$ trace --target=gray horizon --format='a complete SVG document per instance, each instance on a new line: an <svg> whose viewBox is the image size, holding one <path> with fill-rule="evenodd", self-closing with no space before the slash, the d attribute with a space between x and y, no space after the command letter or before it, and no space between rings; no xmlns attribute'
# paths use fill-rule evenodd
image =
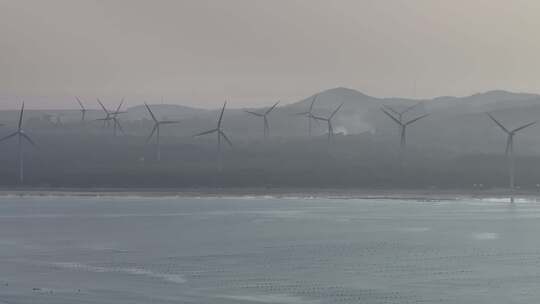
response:
<svg viewBox="0 0 540 304"><path fill-rule="evenodd" d="M230 100L230 107L265 106L279 100L285 103L294 102L320 91L336 87L349 87L371 96L417 98L427 99L439 96L464 96L492 90L538 93L536 80L540 67L540 44L531 38L540 24L535 12L540 8L540 3L524 0L509 2L500 0L436 2L416 0L384 2L363 0L359 1L255 1L241 0L215 1L84 1L76 2L64 0L38 1L16 1L0 0L0 15L3 52L0 56L0 109L17 109L23 97L29 108L77 108L73 96L81 96L94 107L95 97L102 97L111 107L123 96L138 103L146 100L151 103L171 103L203 108L217 108L224 99Z"/></svg>

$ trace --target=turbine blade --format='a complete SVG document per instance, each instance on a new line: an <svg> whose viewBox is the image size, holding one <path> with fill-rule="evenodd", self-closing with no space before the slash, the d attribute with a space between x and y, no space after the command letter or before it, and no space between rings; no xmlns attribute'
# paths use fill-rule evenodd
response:
<svg viewBox="0 0 540 304"><path fill-rule="evenodd" d="M314 95L314 96L310 105L309 110L308 112L311 113L315 103L318 97L318 94Z"/></svg>
<svg viewBox="0 0 540 304"><path fill-rule="evenodd" d="M316 122L315 123L318 125L316 126L320 126L320 120L322 120L320 119L325 120L324 118L319 119L317 119L317 117L311 114L310 114L307 116L310 121L312 120Z"/></svg>
<svg viewBox="0 0 540 304"><path fill-rule="evenodd" d="M425 114L423 115L418 117L407 122L405 125L409 125L415 122L428 116L429 116L429 114Z"/></svg>
<svg viewBox="0 0 540 304"><path fill-rule="evenodd" d="M75 97L80 106L83 111L87 111L86 110L83 104L79 98L80 97L75 96L77 97Z"/></svg>
<svg viewBox="0 0 540 304"><path fill-rule="evenodd" d="M220 130L219 133L226 141L229 145L231 147L233 146L232 142L229 139L224 132Z"/></svg>
<svg viewBox="0 0 540 304"><path fill-rule="evenodd" d="M524 125L513 130L512 131L511 133L514 133L524 129L531 126L536 124L538 122L534 121L536 122L532 122Z"/></svg>
<svg viewBox="0 0 540 304"><path fill-rule="evenodd" d="M331 114L329 118L330 119L332 119L335 115L342 107L344 103L342 102Z"/></svg>
<svg viewBox="0 0 540 304"><path fill-rule="evenodd" d="M313 115L309 116L315 120L323 121L327 121L330 119L322 117Z"/></svg>
<svg viewBox="0 0 540 304"><path fill-rule="evenodd" d="M504 132L509 133L511 132L509 131L497 120L489 113L485 113L491 118L489 119L493 120Z"/></svg>
<svg viewBox="0 0 540 304"><path fill-rule="evenodd" d="M381 108L381 111L389 117L395 122L399 125L403 125L401 121L400 121L396 118L383 108Z"/></svg>
<svg viewBox="0 0 540 304"><path fill-rule="evenodd" d="M36 148L37 148L37 146L33 140L26 134L24 133L20 133L21 136L25 139L33 146Z"/></svg>
<svg viewBox="0 0 540 304"><path fill-rule="evenodd" d="M18 130L21 130L22 126L24 110L25 104L24 106L24 102L23 101L22 106L20 112L18 126Z"/></svg>
<svg viewBox="0 0 540 304"><path fill-rule="evenodd" d="M151 140L156 131L158 127L158 126L159 125L155 124L149 136L147 137L146 142L147 143Z"/></svg>
<svg viewBox="0 0 540 304"><path fill-rule="evenodd" d="M157 119L151 110L148 104L146 102L144 103L147 109L155 123L158 123L158 120Z"/></svg>
<svg viewBox="0 0 540 304"><path fill-rule="evenodd" d="M219 130L217 129L214 129L200 133L194 135L195 137L197 136L201 136L217 132Z"/></svg>
<svg viewBox="0 0 540 304"><path fill-rule="evenodd" d="M389 111L397 115L398 115L402 114L390 106L386 105L382 106L387 109Z"/></svg>
<svg viewBox="0 0 540 304"><path fill-rule="evenodd" d="M0 142L2 142L11 138L19 134L18 132L15 132L11 134L0 139Z"/></svg>
<svg viewBox="0 0 540 304"><path fill-rule="evenodd" d="M103 110L108 116L109 114L109 112L103 104L99 98L97 98L97 101Z"/></svg>
<svg viewBox="0 0 540 304"><path fill-rule="evenodd" d="M120 110L124 102L124 98L122 98L121 101L116 110L115 113L119 113Z"/></svg>
<svg viewBox="0 0 540 304"><path fill-rule="evenodd" d="M272 112L275 108L280 102L279 100L278 102L277 102L268 109L267 110L265 113L265 115L267 115Z"/></svg>
<svg viewBox="0 0 540 304"><path fill-rule="evenodd" d="M256 116L261 117L265 115L256 112L245 110L245 112Z"/></svg>
<svg viewBox="0 0 540 304"><path fill-rule="evenodd" d="M224 112L227 102L225 101L220 114L219 116L218 123L218 127L220 126L222 121Z"/></svg>
<svg viewBox="0 0 540 304"><path fill-rule="evenodd" d="M422 103L423 102L417 102L419 103L415 103L414 105L408 107L402 112L400 113L403 114L413 109Z"/></svg>

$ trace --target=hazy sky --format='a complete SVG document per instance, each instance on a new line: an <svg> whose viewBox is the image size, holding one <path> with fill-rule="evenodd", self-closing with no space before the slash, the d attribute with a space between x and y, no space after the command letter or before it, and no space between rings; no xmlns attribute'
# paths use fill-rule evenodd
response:
<svg viewBox="0 0 540 304"><path fill-rule="evenodd" d="M166 102L206 107L214 107L227 97L233 106L268 104L275 100L294 101L318 91L337 86L347 86L375 96L406 96L429 97L441 95L463 95L494 89L540 92L540 0L266 0L164 1L0 0L0 108L15 107L18 103L14 96L24 96L33 107L48 107L57 99L54 105L58 107L73 106L71 96L78 95L93 103L96 97L103 97L110 105L123 95L134 105L145 99L156 103L163 95ZM35 96L48 96L47 102Z"/></svg>

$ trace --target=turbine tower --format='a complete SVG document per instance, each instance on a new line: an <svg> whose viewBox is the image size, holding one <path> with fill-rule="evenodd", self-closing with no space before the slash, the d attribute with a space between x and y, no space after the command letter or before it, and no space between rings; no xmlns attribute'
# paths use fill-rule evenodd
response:
<svg viewBox="0 0 540 304"><path fill-rule="evenodd" d="M20 112L17 131L1 139L0 138L0 142L7 140L13 137L18 137L18 147L19 169L19 180L21 184L24 182L24 168L23 145L23 141L26 141L36 148L36 145L30 137L24 132L23 127L24 103L23 101Z"/></svg>
<svg viewBox="0 0 540 304"><path fill-rule="evenodd" d="M313 115L313 119L327 122L328 130L328 142L330 143L331 138L333 138L334 134L333 129L332 120L337 113L342 107L344 103L342 103L327 117L322 117Z"/></svg>
<svg viewBox="0 0 540 304"><path fill-rule="evenodd" d="M427 117L430 114L425 114L408 121L404 121L402 115L407 111L401 112L396 112L402 114L395 114L399 116L397 117L396 117L388 112L385 108L381 108L381 111L394 121L400 128L400 162L404 161L403 160L403 156L406 144L406 130L408 126L414 123L423 118Z"/></svg>
<svg viewBox="0 0 540 304"><path fill-rule="evenodd" d="M81 112L81 121L84 122L85 120L87 110L84 106L82 102L79 98L80 97L75 97L78 103L81 108L80 110Z"/></svg>
<svg viewBox="0 0 540 304"><path fill-rule="evenodd" d="M277 102L265 111L262 113L255 112L246 110L245 112L258 117L262 117L263 118L264 126L264 134L263 132L264 139L267 139L269 137L270 133L270 128L268 120L268 116L276 107L279 103L279 101Z"/></svg>
<svg viewBox="0 0 540 304"><path fill-rule="evenodd" d="M316 101L318 97L318 94L317 94L313 96L313 97L309 107L308 110L304 112L296 113L296 115L301 115L307 117L308 123L308 136L310 136L311 138L312 132L312 120L316 120L315 119L313 115L313 108Z"/></svg>
<svg viewBox="0 0 540 304"><path fill-rule="evenodd" d="M156 157L157 161L161 161L160 137L160 126L163 125L174 124L179 123L179 121L163 120L159 121L154 114L147 103L145 103L145 105L154 122L154 125L152 130L146 141L147 143L151 140L155 133L156 135Z"/></svg>
<svg viewBox="0 0 540 304"><path fill-rule="evenodd" d="M509 186L512 193L515 185L515 176L514 143L514 137L516 133L537 123L535 122L537 121L528 123L512 130L507 129L504 125L497 120L489 113L487 113L491 120L497 124L507 135L507 140L506 145L505 154L508 160L509 180ZM514 201L513 194L511 197L511 203L515 202Z"/></svg>

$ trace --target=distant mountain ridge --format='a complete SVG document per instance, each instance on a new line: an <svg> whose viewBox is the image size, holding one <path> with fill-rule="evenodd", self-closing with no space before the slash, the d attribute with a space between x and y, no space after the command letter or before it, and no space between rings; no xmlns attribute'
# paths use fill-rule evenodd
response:
<svg viewBox="0 0 540 304"><path fill-rule="evenodd" d="M493 126L486 118L485 112L492 112L506 123L511 124L540 119L540 94L516 93L500 90L495 90L463 97L438 97L430 99L417 99L394 97L381 98L371 96L350 88L338 87L319 92L293 103L282 103L268 117L272 136L285 137L307 135L307 118L293 114L306 111L315 96L317 97L313 110L314 115L326 117L342 102L344 107L335 116L333 122L335 129L344 134L378 133L393 136L396 131L395 125L379 110L384 106L390 106L398 110L414 105L418 105L412 110L407 112L403 119L411 119L429 112L429 117L413 128L411 137L414 141L414 133L424 131L422 126L449 135L454 139L471 135L467 133L484 130ZM172 104L150 104L151 110L161 119L181 120L180 125L169 128L171 134L182 136L193 134L214 125L220 109L208 109ZM266 110L271 104L266 107L240 108L227 107L224 118L224 127L231 131L232 136L238 136L242 138L258 138L262 131L262 121L244 112L247 109L260 112ZM70 110L28 110L25 118L36 122L36 129L45 126L44 117L48 114L62 114L62 121L75 123L80 120L80 112L74 108ZM145 121L152 119L142 103L126 108L127 113L121 115L120 119L126 124L132 123L137 125L140 129L131 128L134 133L143 132ZM4 130L15 123L18 109L9 111L0 111L0 123L9 124ZM86 118L90 121L103 117L104 113L88 101L86 107L90 109ZM313 124L314 135L326 134L325 124ZM430 136L437 141L442 137L426 132L425 136ZM136 101L125 100L131 105ZM106 105L112 107L112 102Z"/></svg>

